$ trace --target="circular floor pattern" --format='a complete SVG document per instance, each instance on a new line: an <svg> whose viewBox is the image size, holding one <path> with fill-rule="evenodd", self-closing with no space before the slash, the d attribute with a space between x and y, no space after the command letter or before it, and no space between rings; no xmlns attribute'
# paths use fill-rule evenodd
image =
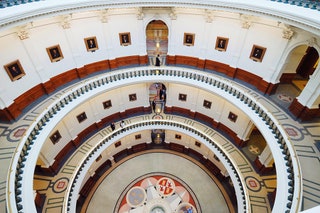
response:
<svg viewBox="0 0 320 213"><path fill-rule="evenodd" d="M212 208L217 213L227 213L232 209L232 205L224 190L221 185L216 183L204 170L188 159L176 155L171 153L145 153L121 162L108 173L103 178L95 188L87 199L87 204L82 208L81 212L91 213L102 212L125 212L125 208L130 209L134 206L144 205L149 211L146 213L166 211L168 202L174 198L178 202L173 204L177 210L173 213L187 212L187 210L190 206L195 208L188 212L212 212ZM169 190L161 194L157 189L157 185L166 186ZM167 185L166 181L162 182L157 182L162 178L166 178L165 180L172 180L174 185L169 181L170 185ZM128 193L132 196L137 196L137 200L127 200ZM134 210L138 207L134 207L129 213L139 213ZM148 185L150 188L151 195L148 194ZM152 203L150 198L153 198Z"/></svg>
<svg viewBox="0 0 320 213"><path fill-rule="evenodd" d="M145 212L156 213L177 212L175 213L185 212L189 212L196 213L197 211L196 205L198 206L195 196L191 191L186 184L182 183L178 178L171 175L165 174L159 173L161 174L151 174L142 177L138 179L128 187L126 195L122 196L119 200L120 202L119 209L116 209L116 212L121 213L128 213L132 212L137 213L143 213Z"/></svg>
<svg viewBox="0 0 320 213"><path fill-rule="evenodd" d="M248 189L252 191L257 192L261 190L261 185L259 181L259 179L258 181L255 177L249 176L245 178L246 186L247 184Z"/></svg>
<svg viewBox="0 0 320 213"><path fill-rule="evenodd" d="M290 137L291 140L299 141L304 139L304 136L302 132L297 127L290 124L283 124L283 126L285 130Z"/></svg>
<svg viewBox="0 0 320 213"><path fill-rule="evenodd" d="M52 188L53 192L58 193L60 193L66 190L69 182L69 179L65 177L61 177L63 178L60 178L54 182L53 186Z"/></svg>
<svg viewBox="0 0 320 213"><path fill-rule="evenodd" d="M8 135L7 134L7 138L8 142L16 142L20 141L21 137L23 136L26 131L28 127L28 125L23 125L16 127L10 131Z"/></svg>
<svg viewBox="0 0 320 213"><path fill-rule="evenodd" d="M294 99L290 96L285 94L279 94L278 97L278 99L282 101L287 103L291 103L293 100Z"/></svg>

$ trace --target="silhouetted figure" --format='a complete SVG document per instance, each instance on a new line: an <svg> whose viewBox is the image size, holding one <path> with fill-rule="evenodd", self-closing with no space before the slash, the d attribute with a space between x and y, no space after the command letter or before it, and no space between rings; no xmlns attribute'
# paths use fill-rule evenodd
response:
<svg viewBox="0 0 320 213"><path fill-rule="evenodd" d="M160 56L158 55L157 54L155 66L160 66Z"/></svg>
<svg viewBox="0 0 320 213"><path fill-rule="evenodd" d="M124 131L125 123L126 122L122 121L120 123L121 131L123 132Z"/></svg>
<svg viewBox="0 0 320 213"><path fill-rule="evenodd" d="M153 112L155 112L156 104L155 100L152 101L152 106Z"/></svg>
<svg viewBox="0 0 320 213"><path fill-rule="evenodd" d="M110 125L110 126L113 132L115 129L115 125L113 121Z"/></svg>

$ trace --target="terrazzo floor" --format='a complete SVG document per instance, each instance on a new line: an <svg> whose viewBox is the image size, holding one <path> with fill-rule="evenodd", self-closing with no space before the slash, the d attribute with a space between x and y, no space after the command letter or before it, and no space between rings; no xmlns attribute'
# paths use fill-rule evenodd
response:
<svg viewBox="0 0 320 213"><path fill-rule="evenodd" d="M290 138L293 143L302 168L303 188L302 210L311 208L320 205L320 155L315 143L320 142L320 123L317 121L302 123L291 117L290 112L289 114L287 108L290 104L290 101L294 98L297 91L292 85L282 85L275 95L269 96L262 95L258 93L256 95L262 99L266 99L266 103L280 111L277 115L281 123L287 132ZM19 141L28 127L44 108L61 93L63 93L63 88L62 90L44 100L32 108L13 123L4 123L0 124L0 157L1 161L0 168L0 212L6 212L6 185L7 173L12 156ZM56 189L60 189L57 184L64 182L68 185L68 178L60 173L55 177L47 180L36 186L40 188L47 186L48 181L56 190L51 190L53 199L48 199L43 212L60 212L60 197L54 197L56 192L61 193ZM268 187L269 180L261 178L257 175L250 174L249 176L259 184L263 183ZM191 176L183 178L185 182L192 181ZM270 212L270 209L264 208L264 212ZM264 186L260 189L266 189ZM206 213L211 211L202 211ZM267 204L267 200L263 201ZM58 208L51 208L54 206ZM259 208L257 206L257 213Z"/></svg>

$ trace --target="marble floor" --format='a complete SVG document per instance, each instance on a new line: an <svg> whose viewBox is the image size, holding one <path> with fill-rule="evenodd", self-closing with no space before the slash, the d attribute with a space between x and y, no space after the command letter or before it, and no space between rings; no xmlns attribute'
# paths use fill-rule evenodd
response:
<svg viewBox="0 0 320 213"><path fill-rule="evenodd" d="M258 92L252 91L258 97L265 100L266 104L272 106L273 109L277 109L277 115L278 119L287 132L294 146L302 168L303 188L302 210L304 210L320 205L320 154L316 144L320 142L320 125L319 121L314 121L302 123L291 116L287 109L291 102L294 98L297 91L292 85L282 85L275 95L269 96L263 95ZM33 106L15 122L11 123L0 123L0 157L1 161L0 168L0 212L6 212L6 185L7 173L11 159L16 147L25 131L42 110L54 100L64 89L51 96L43 98L40 102ZM67 174L62 172L51 178L43 177L35 177L42 180L34 187L42 188L47 187L51 184L58 183L59 180L68 180L63 176ZM53 194L51 198L47 200L43 212L61 212L61 208L50 208L53 206L59 206L62 198ZM267 190L266 186L271 183L269 177L261 177L255 173L254 169L250 169L251 173L247 175L260 186L264 186L262 190ZM193 174L187 177L184 177L183 181L191 185ZM257 202L257 206L263 199L267 204L265 192L262 199ZM225 206L224 199L219 196L219 203L221 200L221 205ZM174 176L179 177L183 174L175 173ZM270 209L264 209L262 212L270 212ZM259 208L257 207L255 212L261 213ZM248 168L252 166L248 160ZM104 187L98 190L104 192ZM96 202L94 196L92 202ZM91 202L90 204L88 209L91 209ZM211 211L201 211L204 212L213 212ZM55 191L50 189L52 193ZM206 208L201 206L201 209ZM205 201L205 203L210 201Z"/></svg>
<svg viewBox="0 0 320 213"><path fill-rule="evenodd" d="M204 170L190 160L184 158L173 154L161 152L163 153L147 153L133 157L128 161L123 162L108 175L103 180L98 186L95 192L92 196L86 210L89 213L105 212L106 209L121 213L128 213L131 207L130 212L138 213L151 212L149 205L156 200L161 198L166 201L161 202L164 210L169 203L169 211L164 212L180 212L179 209L187 205L193 207L194 213L199 212L211 212L215 208L217 213L233 212L233 210L229 210L227 203L224 196L225 192L222 194L223 187L215 180ZM148 189L146 198L142 200L142 204L138 203L127 205L127 207L123 204L119 206L122 200L120 199L127 190L128 186L133 185L137 188L137 186L133 183L138 182L137 177L143 177L147 180L150 179L150 184L146 184L144 188ZM150 177L158 176L172 179L180 183L170 187L174 189L164 196L163 193L154 190L155 192L149 192L155 187L150 187L152 181Z"/></svg>
<svg viewBox="0 0 320 213"><path fill-rule="evenodd" d="M84 206L88 205L88 211L102 209L108 209L108 212L113 212L114 206L120 195L133 180L150 173L158 172L165 173L171 176L182 179L191 189L199 201L199 205L194 207L201 212L206 212L211 205L210 201L212 202L211 196L202 195L202 191L197 189L200 187L206 192L208 186L202 188L207 184L212 183L213 178L202 181L199 176L201 169L201 164L193 165L196 161L191 159L177 164L176 162L182 161L183 158L171 159L176 157L177 153L170 156L162 150L161 153L156 153L154 158L144 154L143 157L149 157L147 161L140 157L135 157L132 165L131 161L125 162L118 167L113 161L111 175L106 177L109 180L99 180L97 184L93 187L97 189L97 195L93 194L89 203L87 200ZM270 205L268 198L268 192L272 192L276 186L276 178L275 174L259 175L253 167L252 164L235 145L217 132L202 124L179 116L160 114L167 120L172 120L179 121L183 123L190 123L197 128L203 128L202 132L207 132L216 142L227 149L227 153L238 163L244 179L246 186L249 190L248 193L251 198L251 208L253 212L266 213L271 212ZM104 136L102 132L111 132L111 128L107 127L97 133L82 144L62 167L57 175L50 179L40 175L36 176L34 185L41 185L41 183L46 182L43 188L38 188L38 191L45 193L47 197L43 208L43 212L50 213L61 212L63 204L64 190L62 187L58 193L54 186L63 185L65 189L72 175L72 168L76 168L79 161L77 159L82 157L86 147L95 146L95 142L100 141ZM229 201L224 195L224 199L219 198L219 206L229 205L223 212L235 212L230 204L233 201ZM217 180L212 186L213 194L226 194ZM150 115L140 115L142 116L131 117L125 120L129 123L133 123L147 119ZM105 191L106 188L111 189L111 194ZM130 211L130 213L137 213L140 211ZM114 169L117 175L112 175ZM110 184L109 187L104 187L105 184ZM115 126L120 126L117 122ZM184 158L189 157L184 154ZM202 183L199 185L194 185L197 183ZM205 174L204 177L209 178ZM220 186L217 189L216 185ZM193 167L200 167L196 169ZM166 158L171 160L165 160Z"/></svg>

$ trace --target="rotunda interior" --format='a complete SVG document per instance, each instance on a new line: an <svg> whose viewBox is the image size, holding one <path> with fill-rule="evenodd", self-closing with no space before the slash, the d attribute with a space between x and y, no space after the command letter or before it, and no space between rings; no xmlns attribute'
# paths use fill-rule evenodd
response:
<svg viewBox="0 0 320 213"><path fill-rule="evenodd" d="M68 0L62 1L32 1L0 2L0 61L2 65L0 76L0 154L2 163L0 167L0 209L4 212L115 212L124 213L155 212L315 212L319 209L320 197L317 192L320 188L320 73L319 69L320 7L317 3L297 5L279 1L177 1L108 1Z"/></svg>

